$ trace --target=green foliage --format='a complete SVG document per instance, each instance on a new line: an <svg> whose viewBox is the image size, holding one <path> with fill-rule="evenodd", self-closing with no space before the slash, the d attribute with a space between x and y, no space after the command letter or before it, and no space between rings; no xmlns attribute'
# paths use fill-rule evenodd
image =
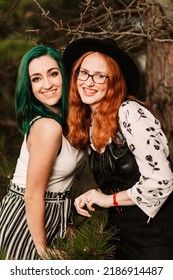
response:
<svg viewBox="0 0 173 280"><path fill-rule="evenodd" d="M8 129L3 127L0 132L0 183L0 202L6 193L7 187L14 171L21 144L23 138L16 128L11 129L13 128Z"/></svg>
<svg viewBox="0 0 173 280"><path fill-rule="evenodd" d="M14 171L15 163L14 158L10 158L9 156L5 156L1 151L0 153L0 159L1 163L0 168L0 201L2 200L5 195L7 191L8 186L10 182L10 180Z"/></svg>
<svg viewBox="0 0 173 280"><path fill-rule="evenodd" d="M0 260L5 260L6 259L6 255L5 252L0 251Z"/></svg>
<svg viewBox="0 0 173 280"><path fill-rule="evenodd" d="M12 36L11 36L7 38L3 39L0 45L1 61L0 60L1 66L6 60L6 62L11 60L15 61L16 58L20 58L23 56L24 52L28 50L31 43L30 44L26 44L26 41L23 39L17 39Z"/></svg>
<svg viewBox="0 0 173 280"><path fill-rule="evenodd" d="M115 228L110 229L106 228L107 222L107 212L98 212L92 215L92 217L87 219L77 227L74 228L72 233L65 239L57 238L56 242L54 246L58 253L48 254L48 259L55 259L78 260L99 260L114 259L115 251L116 249L114 244L113 246L112 240L116 237L117 231Z"/></svg>

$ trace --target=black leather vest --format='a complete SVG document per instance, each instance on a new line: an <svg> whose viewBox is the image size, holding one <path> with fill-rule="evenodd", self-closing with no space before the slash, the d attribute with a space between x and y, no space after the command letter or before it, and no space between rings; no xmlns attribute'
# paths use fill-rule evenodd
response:
<svg viewBox="0 0 173 280"><path fill-rule="evenodd" d="M105 150L103 153L99 153L91 148L90 146L89 164L95 180L98 186L102 191L103 193L108 194L112 194L119 191L127 189L135 184L139 180L140 174L139 169L134 156L128 147L126 140L119 130L115 136L116 141L112 141L111 143L107 145Z"/></svg>

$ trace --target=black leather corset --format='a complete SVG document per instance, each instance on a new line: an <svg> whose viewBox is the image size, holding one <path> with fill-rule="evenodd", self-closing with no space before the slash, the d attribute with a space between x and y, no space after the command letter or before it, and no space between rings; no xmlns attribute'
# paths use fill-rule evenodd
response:
<svg viewBox="0 0 173 280"><path fill-rule="evenodd" d="M105 150L103 153L99 153L90 147L91 151L89 158L89 165L98 186L102 191L103 193L108 194L112 194L119 191L127 189L132 186L138 181L140 176L139 169L133 154L131 152L128 147L126 140L119 130L115 137L116 142L112 141L111 143L107 145Z"/></svg>

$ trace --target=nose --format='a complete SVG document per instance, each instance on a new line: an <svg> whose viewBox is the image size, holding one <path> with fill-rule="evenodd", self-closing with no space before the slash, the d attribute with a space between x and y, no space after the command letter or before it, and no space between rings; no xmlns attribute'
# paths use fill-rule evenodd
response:
<svg viewBox="0 0 173 280"><path fill-rule="evenodd" d="M93 80L93 77L91 76L89 76L87 80L86 79L85 84L89 86L93 86L95 84Z"/></svg>
<svg viewBox="0 0 173 280"><path fill-rule="evenodd" d="M50 89L52 86L52 84L49 78L44 78L43 83L43 87L46 89Z"/></svg>

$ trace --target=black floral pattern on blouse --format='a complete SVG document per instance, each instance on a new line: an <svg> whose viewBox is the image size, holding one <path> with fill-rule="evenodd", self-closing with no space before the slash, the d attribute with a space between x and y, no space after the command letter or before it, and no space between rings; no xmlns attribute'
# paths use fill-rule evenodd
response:
<svg viewBox="0 0 173 280"><path fill-rule="evenodd" d="M129 148L136 158L136 159L141 175L139 180L128 192L129 197L150 217L154 217L173 189L173 174L171 170L169 161L167 159L169 155L169 151L167 139L160 126L160 122L152 115L150 111L135 101L128 100L122 103L119 113L120 126L128 144Z"/></svg>

